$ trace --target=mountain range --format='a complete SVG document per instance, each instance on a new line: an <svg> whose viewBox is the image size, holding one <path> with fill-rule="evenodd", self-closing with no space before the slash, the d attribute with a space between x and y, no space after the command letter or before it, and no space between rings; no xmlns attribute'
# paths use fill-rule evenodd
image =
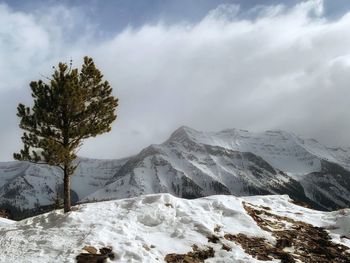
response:
<svg viewBox="0 0 350 263"><path fill-rule="evenodd" d="M202 132L183 126L173 132L168 140L161 144L153 144L131 157L114 160L102 160L79 158L79 165L72 179L72 198L74 202L89 202L125 198L154 193L167 193L189 199L218 194L241 196L279 194L288 194L293 200L304 203L313 208L328 211L350 206L350 148L333 148L327 147L313 139L303 139L291 133L279 130L254 133L237 129L229 129L218 132ZM22 162L0 162L0 209L7 209L18 218L30 215L54 204L62 191L62 176L59 170L53 167Z"/></svg>

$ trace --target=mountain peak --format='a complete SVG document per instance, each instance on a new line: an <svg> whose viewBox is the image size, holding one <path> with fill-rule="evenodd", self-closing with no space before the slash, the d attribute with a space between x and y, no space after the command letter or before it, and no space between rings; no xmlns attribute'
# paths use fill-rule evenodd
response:
<svg viewBox="0 0 350 263"><path fill-rule="evenodd" d="M181 141L185 139L190 139L195 136L195 135L200 133L200 132L187 126L181 126L173 132L168 140L169 141Z"/></svg>
<svg viewBox="0 0 350 263"><path fill-rule="evenodd" d="M176 130L175 129L175 133L176 131L189 133L196 132L200 132L190 127L183 125L181 126Z"/></svg>

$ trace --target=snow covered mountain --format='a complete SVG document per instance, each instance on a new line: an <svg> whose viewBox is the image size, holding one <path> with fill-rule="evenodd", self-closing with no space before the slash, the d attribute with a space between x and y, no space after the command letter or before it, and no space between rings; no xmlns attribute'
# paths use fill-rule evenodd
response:
<svg viewBox="0 0 350 263"><path fill-rule="evenodd" d="M5 163L0 163L0 207L11 211L12 215L17 218L21 218L44 209L54 203L58 192L62 193L62 189L63 177L60 170L54 167L43 165L37 165L25 162L9 162ZM80 158L78 167L72 179L72 201L75 202L105 186L119 169L126 161L126 159L116 160L106 160L84 159Z"/></svg>
<svg viewBox="0 0 350 263"><path fill-rule="evenodd" d="M0 218L0 262L38 263L45 262L76 262L75 258L100 258L114 258L113 262L140 262L144 263L163 262L171 263L180 262L228 262L247 263L270 262L301 262L318 263L323 262L344 263L349 262L350 234L350 209L331 212L321 212L294 205L287 196L255 196L251 197L213 196L192 200L181 199L167 194L156 194L127 199L79 205L72 212L65 214L59 210L16 222Z"/></svg>
<svg viewBox="0 0 350 263"><path fill-rule="evenodd" d="M186 127L181 127L174 132L167 141L159 145L151 145L134 156L120 160L101 160L81 159L79 168L73 177L72 190L74 201L82 202L125 198L154 193L170 193L176 196L187 198L194 198L217 194L230 194L238 196L265 194L287 194L293 199L307 203L312 207L324 210L331 210L350 206L350 148L328 148L312 139L301 139L293 134L281 131L269 131L262 133L253 133L242 130L232 129L219 132L202 132ZM0 208L7 208L13 211L17 209L28 209L28 211L52 204L62 180L59 171L50 167L18 162L0 164Z"/></svg>
<svg viewBox="0 0 350 263"><path fill-rule="evenodd" d="M180 197L192 198L216 194L231 194L239 196L262 194L287 194L293 199L307 203L312 207L327 210L350 206L350 149L333 149L323 146L314 140L303 140L292 134L281 131L269 131L262 133L251 133L241 130L226 130L219 132L201 132L185 127L181 127L173 133L169 139L162 144L150 146L128 160L114 176L110 183L103 188L85 198L84 201L91 200L112 199L130 197L145 194L167 192Z"/></svg>

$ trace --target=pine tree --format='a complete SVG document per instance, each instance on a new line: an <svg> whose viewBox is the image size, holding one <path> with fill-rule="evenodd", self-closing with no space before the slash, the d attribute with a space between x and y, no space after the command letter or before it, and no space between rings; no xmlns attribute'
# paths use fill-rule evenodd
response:
<svg viewBox="0 0 350 263"><path fill-rule="evenodd" d="M77 152L82 144L83 140L107 132L111 131L111 124L116 118L115 110L118 105L118 99L112 95L112 89L108 82L103 80L103 76L100 71L96 68L92 58L85 57L81 70L76 69L72 69L72 64L59 63L58 68L54 68L54 72L47 83L41 80L31 82L30 85L34 104L31 108L19 103L17 116L20 118L20 126L24 131L22 138L23 148L19 153L14 153L14 158L18 160L27 161L35 163L52 165L60 168L63 172L64 198L64 212L71 211L70 180L77 166L75 161L77 157Z"/></svg>

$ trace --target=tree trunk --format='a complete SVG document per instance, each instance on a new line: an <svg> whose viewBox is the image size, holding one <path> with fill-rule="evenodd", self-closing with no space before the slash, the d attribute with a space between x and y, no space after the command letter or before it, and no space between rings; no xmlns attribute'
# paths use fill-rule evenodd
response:
<svg viewBox="0 0 350 263"><path fill-rule="evenodd" d="M71 188L70 175L67 167L64 167L64 213L71 211L71 197L70 190Z"/></svg>

